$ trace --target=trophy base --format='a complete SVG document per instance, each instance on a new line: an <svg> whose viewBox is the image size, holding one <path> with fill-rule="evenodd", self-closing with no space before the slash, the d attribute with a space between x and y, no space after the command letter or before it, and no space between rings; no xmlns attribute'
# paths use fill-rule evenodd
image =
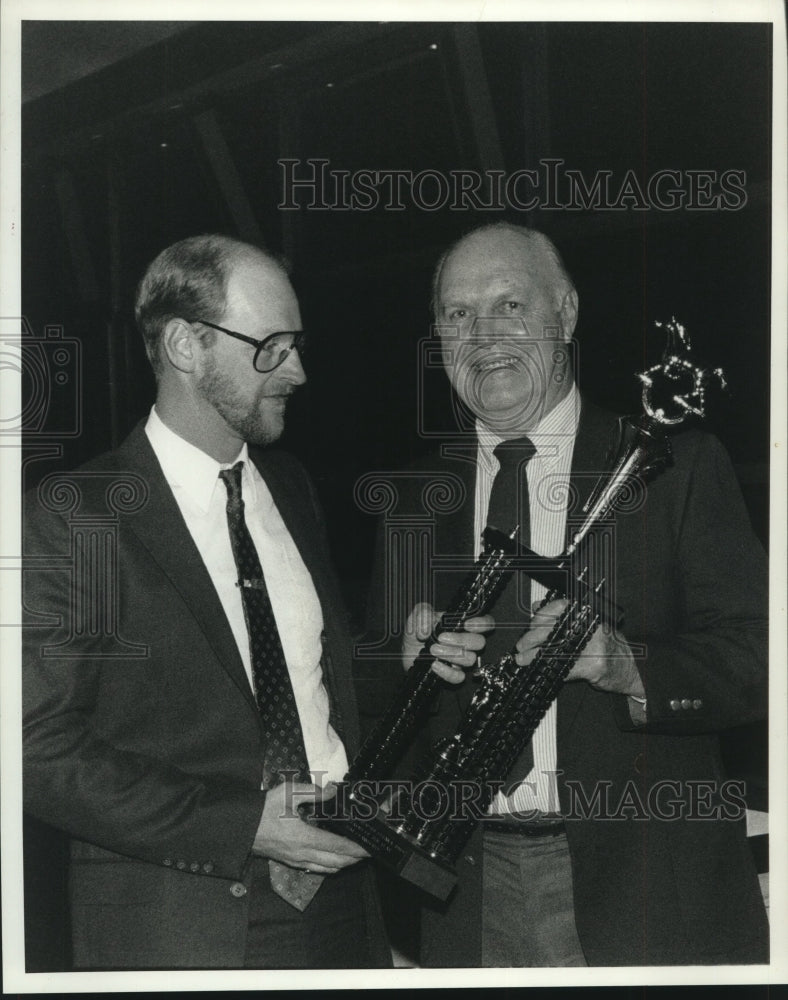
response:
<svg viewBox="0 0 788 1000"><path fill-rule="evenodd" d="M342 817L314 817L309 820L323 829L348 838L365 848L374 859L406 881L443 902L447 900L457 882L457 875L450 866L398 831L380 813L368 819L350 819Z"/></svg>

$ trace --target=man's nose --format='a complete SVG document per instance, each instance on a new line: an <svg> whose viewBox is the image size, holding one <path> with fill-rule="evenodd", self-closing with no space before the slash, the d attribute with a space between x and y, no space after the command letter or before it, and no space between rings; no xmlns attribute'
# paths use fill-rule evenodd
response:
<svg viewBox="0 0 788 1000"><path fill-rule="evenodd" d="M289 352L287 356L279 368L280 375L284 377L291 383L295 385L303 385L307 380L298 349L294 346Z"/></svg>
<svg viewBox="0 0 788 1000"><path fill-rule="evenodd" d="M528 333L524 320L520 317L476 317L469 334L470 339L481 342L492 342L527 337Z"/></svg>

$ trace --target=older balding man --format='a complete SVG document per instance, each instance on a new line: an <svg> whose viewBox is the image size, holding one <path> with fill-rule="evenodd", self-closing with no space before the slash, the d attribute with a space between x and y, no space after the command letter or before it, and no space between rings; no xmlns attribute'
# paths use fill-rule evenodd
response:
<svg viewBox="0 0 788 1000"><path fill-rule="evenodd" d="M716 734L729 726L763 717L766 709L767 603L763 552L753 536L729 460L715 437L693 428L673 437L673 465L647 485L640 505L616 518L612 558L613 598L624 613L620 629L596 631L458 864L459 888L446 907L426 907L423 917L423 962L428 965L540 966L735 963L767 961L767 921L745 835L742 796L726 782ZM500 516L501 496L528 502L511 520L527 524L532 549L551 557L565 550L569 528L601 469L618 421L592 404L577 390L571 346L578 319L578 297L557 250L544 234L504 223L478 228L452 246L438 262L433 283L435 323L450 384L471 415L472 430L420 463L410 478L398 478L398 518L419 514L424 476L451 473L464 485L462 509L435 513L433 555L474 558L488 517ZM432 738L451 735L475 690L466 673L488 636L483 656L490 660L517 645L517 662L527 665L544 639L560 603L549 604L530 619L530 606L544 597L544 588L526 579L511 584L491 613L498 623L476 619L465 634L441 636L434 669L448 682L429 725ZM434 619L431 596L439 609L448 603L457 578L421 572L417 564L397 567L402 580L416 579L417 604L408 622L392 621L392 634L408 634L402 653L407 668ZM390 598L381 561L376 606L395 614L403 600ZM377 636L384 626L381 616L370 626Z"/></svg>

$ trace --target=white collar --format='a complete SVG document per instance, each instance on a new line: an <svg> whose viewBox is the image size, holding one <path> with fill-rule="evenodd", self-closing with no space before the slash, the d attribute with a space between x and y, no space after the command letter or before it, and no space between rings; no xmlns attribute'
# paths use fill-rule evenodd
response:
<svg viewBox="0 0 788 1000"><path fill-rule="evenodd" d="M171 488L180 490L205 513L209 510L214 491L219 483L219 471L233 467L238 461L243 461L242 488L245 499L253 504L256 499L256 486L248 455L247 443L243 444L237 457L231 463L220 463L199 448L184 439L163 422L154 405L144 428L167 481Z"/></svg>
<svg viewBox="0 0 788 1000"><path fill-rule="evenodd" d="M579 421L580 399L576 384L573 383L568 393L556 406L543 416L534 429L527 435L534 445L538 456L541 460L552 462L563 448L572 446ZM494 448L504 439L497 435L477 418L476 427L480 456L489 468L498 462L493 455Z"/></svg>

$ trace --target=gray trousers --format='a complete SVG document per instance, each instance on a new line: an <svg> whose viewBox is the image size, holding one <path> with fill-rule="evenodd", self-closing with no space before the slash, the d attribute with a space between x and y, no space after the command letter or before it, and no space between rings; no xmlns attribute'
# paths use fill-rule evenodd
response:
<svg viewBox="0 0 788 1000"><path fill-rule="evenodd" d="M566 835L535 837L484 831L484 848L482 944L482 962L484 967L554 967L587 966L575 927L571 867Z"/></svg>

